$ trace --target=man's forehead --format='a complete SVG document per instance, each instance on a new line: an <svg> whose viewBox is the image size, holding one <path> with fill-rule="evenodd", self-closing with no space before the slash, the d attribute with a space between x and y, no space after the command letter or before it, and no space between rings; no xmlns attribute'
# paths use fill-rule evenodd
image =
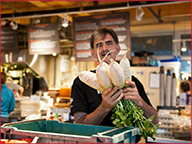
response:
<svg viewBox="0 0 192 144"><path fill-rule="evenodd" d="M113 39L111 35L109 34L108 33L105 37L99 36L96 38L95 37L95 42L98 43L101 41L113 41Z"/></svg>

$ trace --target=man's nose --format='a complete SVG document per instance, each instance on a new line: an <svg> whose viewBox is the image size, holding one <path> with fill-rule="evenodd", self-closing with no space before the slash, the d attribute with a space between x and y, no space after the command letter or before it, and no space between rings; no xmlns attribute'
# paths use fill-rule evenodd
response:
<svg viewBox="0 0 192 144"><path fill-rule="evenodd" d="M103 46L103 50L104 50L108 49L108 47L104 42Z"/></svg>

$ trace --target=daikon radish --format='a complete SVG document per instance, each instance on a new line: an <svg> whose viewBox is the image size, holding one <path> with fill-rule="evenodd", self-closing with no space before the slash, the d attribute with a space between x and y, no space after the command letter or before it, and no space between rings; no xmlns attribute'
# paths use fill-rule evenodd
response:
<svg viewBox="0 0 192 144"><path fill-rule="evenodd" d="M107 67L108 64L104 62L103 61L107 56L110 52L109 51L105 57L104 57L102 61L101 62L101 60L98 53L98 48L97 50L97 55L100 62L100 63L96 68L96 76L98 81L100 85L103 89L106 89L110 87L112 88L113 86L110 78L108 74L108 68L107 70L108 65Z"/></svg>
<svg viewBox="0 0 192 144"><path fill-rule="evenodd" d="M109 77L111 80L110 76L109 71L109 66L106 62L102 62L103 65L106 69Z"/></svg>
<svg viewBox="0 0 192 144"><path fill-rule="evenodd" d="M95 73L88 71L82 71L79 75L79 79L83 82L89 86L102 92L103 92L104 89L102 88L98 82L97 78Z"/></svg>
<svg viewBox="0 0 192 144"><path fill-rule="evenodd" d="M109 72L112 82L114 86L118 86L120 90L122 88L123 88L125 84L125 80L123 71L119 64L112 59L111 58L111 62L109 66Z"/></svg>
<svg viewBox="0 0 192 144"><path fill-rule="evenodd" d="M129 50L124 54L124 55L120 62L120 65L122 69L124 74L125 82L128 80L131 81L132 75L131 77L131 72L130 63L128 59L126 58L126 54ZM127 86L125 83L125 88Z"/></svg>

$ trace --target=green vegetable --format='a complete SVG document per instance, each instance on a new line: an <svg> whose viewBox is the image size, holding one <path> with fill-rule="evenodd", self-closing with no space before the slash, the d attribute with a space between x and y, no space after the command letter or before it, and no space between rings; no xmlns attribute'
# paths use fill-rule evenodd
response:
<svg viewBox="0 0 192 144"><path fill-rule="evenodd" d="M130 100L127 100L121 99L112 110L113 113L111 119L113 120L113 124L117 127L129 126L138 127L140 128L140 135L146 139L147 137L151 137L154 141L155 140L154 135L156 134L159 124L155 125L152 122L154 115L148 119L143 116L143 111L138 107L137 107L135 103Z"/></svg>

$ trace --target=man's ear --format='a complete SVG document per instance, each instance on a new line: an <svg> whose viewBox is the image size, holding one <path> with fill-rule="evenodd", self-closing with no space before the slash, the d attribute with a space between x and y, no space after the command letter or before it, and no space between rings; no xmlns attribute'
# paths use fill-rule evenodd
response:
<svg viewBox="0 0 192 144"><path fill-rule="evenodd" d="M117 54L120 52L121 48L119 44L117 46L117 52L116 50Z"/></svg>
<svg viewBox="0 0 192 144"><path fill-rule="evenodd" d="M95 58L96 58L96 54L94 50L95 49L91 49L91 55Z"/></svg>

